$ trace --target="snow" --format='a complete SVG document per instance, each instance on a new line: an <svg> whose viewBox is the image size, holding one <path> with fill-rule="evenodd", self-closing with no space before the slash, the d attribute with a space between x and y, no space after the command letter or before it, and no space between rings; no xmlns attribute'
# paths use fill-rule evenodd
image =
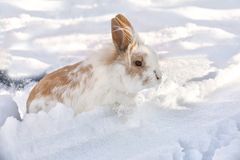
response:
<svg viewBox="0 0 240 160"><path fill-rule="evenodd" d="M5 51L1 50L0 51L0 60L1 58L0 70L4 70L7 69L11 62L11 58L10 54Z"/></svg>
<svg viewBox="0 0 240 160"><path fill-rule="evenodd" d="M13 56L12 57L12 61L11 65L8 68L9 76L13 78L29 77L34 75L36 76L40 74L44 71L49 67L49 65L42 62L36 59L23 57ZM22 67L17 67L20 66Z"/></svg>
<svg viewBox="0 0 240 160"><path fill-rule="evenodd" d="M0 98L0 126L2 126L7 118L8 117L13 117L19 120L20 120L20 116L18 111L18 107L17 105L11 97L6 95L1 95Z"/></svg>
<svg viewBox="0 0 240 160"><path fill-rule="evenodd" d="M61 160L76 159L90 160L95 159L134 159L141 160L150 159L173 160L240 160L240 71L239 31L240 4L238 0L227 1L221 0L166 0L146 1L142 0L110 1L45 0L33 2L28 0L14 1L2 0L0 4L1 15L0 24L0 70L7 70L9 75L13 78L21 78L40 75L45 72L49 72L57 68L83 59L91 53L99 50L106 42L111 41L110 28L110 19L117 13L123 13L130 19L144 41L159 53L159 62L164 75L162 85L142 91L136 98L138 105L131 114L121 117L109 108L98 106L95 110L75 115L71 109L66 106L59 104L48 113L41 112L37 114L25 114L26 110L25 105L30 89L34 86L35 82L29 84L23 89L17 90L13 88L0 88L0 160L63 159ZM18 109L23 121L19 121Z"/></svg>

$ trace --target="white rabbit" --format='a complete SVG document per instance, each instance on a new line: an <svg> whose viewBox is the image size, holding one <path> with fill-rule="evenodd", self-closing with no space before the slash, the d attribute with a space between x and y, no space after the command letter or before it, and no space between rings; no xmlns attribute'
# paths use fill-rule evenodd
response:
<svg viewBox="0 0 240 160"><path fill-rule="evenodd" d="M100 53L91 55L90 57L83 61L72 65L66 66L47 75L32 89L27 102L27 112L37 112L41 110L48 111L58 102L62 103L73 108L76 114L77 113L88 110L97 105L101 106L108 105L114 105L119 104L125 106L135 106L134 98L140 90L159 84L161 80L161 74L159 70L158 59L157 55L147 46L141 41L130 23L123 15L119 14L111 20L111 24L113 45Z"/></svg>

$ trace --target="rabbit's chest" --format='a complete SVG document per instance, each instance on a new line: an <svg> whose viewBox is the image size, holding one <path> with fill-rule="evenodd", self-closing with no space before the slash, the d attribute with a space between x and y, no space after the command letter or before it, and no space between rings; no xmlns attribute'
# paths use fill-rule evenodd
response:
<svg viewBox="0 0 240 160"><path fill-rule="evenodd" d="M65 99L65 103L72 106L76 112L80 112L93 109L94 108L98 106L105 106L105 105L109 106L113 106L116 104L132 105L134 102L134 95L129 94L121 92L120 91L115 89L113 85L112 87L111 84L105 85L104 84L100 85L97 83L92 83L93 86L84 92L82 92L83 88L75 88L77 89L71 91L72 96L73 97L69 96Z"/></svg>

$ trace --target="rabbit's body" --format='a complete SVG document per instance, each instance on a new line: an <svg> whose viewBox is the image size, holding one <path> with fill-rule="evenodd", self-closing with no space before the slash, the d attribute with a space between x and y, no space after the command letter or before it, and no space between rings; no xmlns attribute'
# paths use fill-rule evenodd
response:
<svg viewBox="0 0 240 160"><path fill-rule="evenodd" d="M159 83L161 78L161 76L159 72L158 59L155 53L151 51L148 47L138 40L138 37L133 33L131 35L123 30L119 30L117 27L124 28L130 31L133 32L133 28L126 18L121 15L118 15L112 19L112 33L114 46L91 56L84 61L72 65L66 66L45 76L33 89L31 92L27 102L27 112L37 112L41 110L47 111L58 102L65 104L73 108L76 113L88 110L97 105L111 105L120 104L128 106L134 105L134 98L138 91L150 87Z"/></svg>
<svg viewBox="0 0 240 160"><path fill-rule="evenodd" d="M30 112L36 112L40 110L48 111L52 107L58 102L64 103L68 106L72 106L77 113L87 110L91 109L95 105L107 105L124 103L127 105L131 103L133 98L134 98L135 94L126 92L127 90L124 86L121 81L121 73L117 69L118 67L113 64L109 64L113 55L109 54L109 61L101 60L101 55L96 60L96 55L82 62L81 62L61 68L45 76L33 89L27 103L28 108Z"/></svg>

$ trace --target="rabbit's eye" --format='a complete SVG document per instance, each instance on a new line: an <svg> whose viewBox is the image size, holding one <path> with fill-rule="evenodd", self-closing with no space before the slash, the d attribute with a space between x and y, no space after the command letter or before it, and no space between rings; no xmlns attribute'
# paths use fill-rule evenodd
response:
<svg viewBox="0 0 240 160"><path fill-rule="evenodd" d="M141 65L142 67L142 62L138 60L136 62L135 60L135 65L140 67Z"/></svg>

